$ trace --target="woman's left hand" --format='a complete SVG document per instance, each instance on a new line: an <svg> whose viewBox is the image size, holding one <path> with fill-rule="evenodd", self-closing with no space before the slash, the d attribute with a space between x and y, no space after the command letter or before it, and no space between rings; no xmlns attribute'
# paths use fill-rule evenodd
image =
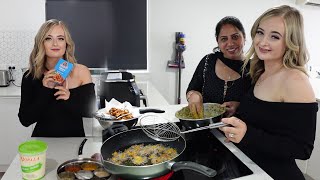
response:
<svg viewBox="0 0 320 180"><path fill-rule="evenodd" d="M230 142L238 143L242 140L245 135L247 130L247 126L246 126L245 122L244 122L238 118L234 117L229 117L231 118L223 118L221 121L224 123L232 125L230 126L226 126L219 128L220 130L224 132L225 136L227 137L227 141L232 141Z"/></svg>
<svg viewBox="0 0 320 180"><path fill-rule="evenodd" d="M65 87L63 86L55 86L54 88L59 90L53 95L57 97L56 100L60 100L60 99L64 100L68 100L70 97L70 92L68 88L68 83L66 79L65 83Z"/></svg>
<svg viewBox="0 0 320 180"><path fill-rule="evenodd" d="M236 111L240 103L241 102L233 101L228 101L230 102L225 102L221 105L227 108L226 109L225 115L226 117L230 117L235 114Z"/></svg>

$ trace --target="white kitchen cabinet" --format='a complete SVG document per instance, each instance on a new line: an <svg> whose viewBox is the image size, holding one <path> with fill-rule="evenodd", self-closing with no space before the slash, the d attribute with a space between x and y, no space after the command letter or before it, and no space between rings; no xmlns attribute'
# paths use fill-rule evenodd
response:
<svg viewBox="0 0 320 180"><path fill-rule="evenodd" d="M0 119L1 123L0 130L0 140L1 144L0 153L0 172L4 172L8 167L16 155L18 151L18 147L21 142L25 141L30 138L32 131L32 126L26 127L22 126L20 122L18 117L18 113L20 102L20 97L5 97L1 96L0 99Z"/></svg>

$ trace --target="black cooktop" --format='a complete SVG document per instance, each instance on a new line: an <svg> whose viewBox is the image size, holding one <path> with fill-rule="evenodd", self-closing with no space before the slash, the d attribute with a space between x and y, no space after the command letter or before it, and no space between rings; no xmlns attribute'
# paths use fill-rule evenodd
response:
<svg viewBox="0 0 320 180"><path fill-rule="evenodd" d="M226 179L231 179L253 174L253 172L247 167L232 153L212 134L210 130L204 130L187 134L186 135L187 145L185 151L180 159L183 160L192 161L206 166L216 170L217 174L214 178L210 178L191 170L185 170L179 171L174 173L171 179L174 180L206 180L213 179L217 180Z"/></svg>
<svg viewBox="0 0 320 180"><path fill-rule="evenodd" d="M174 173L170 179L171 180L211 180L209 179L220 180L231 179L246 176L254 173L243 163L227 148L214 136L210 130L203 130L200 131L184 134L183 135L187 143L186 148L182 155L180 160L185 161L192 161L206 166L216 170L217 174L215 177L211 178L191 170L181 170ZM103 133L103 140L109 137L105 130ZM183 127L181 127L180 122L176 124L183 130Z"/></svg>

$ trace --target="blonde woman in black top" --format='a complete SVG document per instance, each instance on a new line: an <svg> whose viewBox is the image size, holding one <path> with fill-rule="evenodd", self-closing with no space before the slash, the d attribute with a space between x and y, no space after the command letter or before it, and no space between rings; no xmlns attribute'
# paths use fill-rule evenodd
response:
<svg viewBox="0 0 320 180"><path fill-rule="evenodd" d="M315 138L316 120L318 105L305 68L308 59L304 36L303 25L303 17L297 9L284 5L269 9L256 20L251 30L251 35L253 42L246 59L245 64L250 63L250 74L254 85L246 96L244 96L240 102L238 117L224 118L222 121L233 126L220 128L225 134L228 140L237 144L238 147L274 179L304 179L303 175L296 164L295 159L300 159L305 160L310 158L313 148Z"/></svg>
<svg viewBox="0 0 320 180"><path fill-rule="evenodd" d="M74 43L66 26L63 22L55 19L52 19L47 21L42 25L35 38L35 43L29 59L29 70L23 75L21 91L21 101L18 115L21 123L26 127L36 123L32 136L49 137L70 137L85 136L82 119L82 117L91 117L95 107L95 94L94 87L89 70L86 66L77 63L74 54ZM55 86L53 74L55 65L61 57L74 65L73 69L61 86Z"/></svg>

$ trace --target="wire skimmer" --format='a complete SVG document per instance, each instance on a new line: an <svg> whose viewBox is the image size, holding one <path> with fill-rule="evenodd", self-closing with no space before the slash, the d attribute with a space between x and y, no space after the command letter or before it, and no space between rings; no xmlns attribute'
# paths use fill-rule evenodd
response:
<svg viewBox="0 0 320 180"><path fill-rule="evenodd" d="M144 115L139 118L139 122L142 129L147 136L157 141L163 141L165 142L177 140L181 135L186 133L193 132L201 130L208 129L216 128L226 126L227 124L221 122L208 125L208 126L197 128L186 131L181 132L180 128L173 122L171 122L168 120L160 116L152 114L146 114L148 115Z"/></svg>

